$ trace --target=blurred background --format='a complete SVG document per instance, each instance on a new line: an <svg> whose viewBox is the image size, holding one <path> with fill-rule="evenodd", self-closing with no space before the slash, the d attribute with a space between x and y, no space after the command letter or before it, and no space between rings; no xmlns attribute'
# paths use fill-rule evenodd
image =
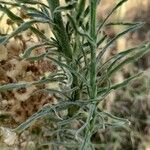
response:
<svg viewBox="0 0 150 150"><path fill-rule="evenodd" d="M122 70L118 72L114 78L114 82L121 82L127 77L139 72L143 71L143 75L127 87L110 93L100 107L118 117L128 118L131 122L131 126L118 129L101 130L94 135L93 142L102 144L98 149L103 150L150 150L150 53L149 53L133 63L125 66ZM43 123L41 122L35 125L18 138L10 129L16 126L25 120L45 104L51 102L55 102L55 100L52 96L44 95L39 95L35 97L28 96L34 91L35 87L30 87L32 88L24 91L16 91L4 93L0 93L0 150L13 150L11 149L25 150L36 149L39 139L44 139L39 126ZM26 47L38 42L37 38L33 37L29 30L16 39L10 41L6 46L0 45L0 83L9 83L19 81L31 81L35 79L48 71L55 71L55 66L46 62L42 62L29 64L20 60L19 57L20 52ZM144 26L137 31L132 32L119 39L111 49L111 51L105 55L105 60L115 54L128 48L136 46L142 43L150 41L150 0L129 0L108 20L111 22L145 22ZM104 20L108 13L119 0L101 0L101 4L98 6L97 13L97 17L98 21ZM5 14L0 13L0 35L4 35L12 31L17 27L9 20ZM124 28L121 26L105 27L104 31L111 39ZM38 27L48 36L51 34L47 26L39 24ZM21 16L26 17L22 11L14 8L10 8ZM35 51L36 54L44 49ZM42 67L47 65L47 69ZM22 103L19 101L25 101Z"/></svg>

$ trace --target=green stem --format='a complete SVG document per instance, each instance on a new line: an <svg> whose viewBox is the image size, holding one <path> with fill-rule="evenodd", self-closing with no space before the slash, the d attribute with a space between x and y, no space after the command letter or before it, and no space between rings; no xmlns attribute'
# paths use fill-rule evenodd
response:
<svg viewBox="0 0 150 150"><path fill-rule="evenodd" d="M90 110L89 115L87 119L87 122L88 124L86 128L85 137L84 141L81 146L80 149L81 150L86 150L90 147L91 143L91 140L90 142L92 134L94 129L95 119L96 121L95 113L96 115L95 111L96 113L96 106L98 106L94 103L92 103L90 107Z"/></svg>
<svg viewBox="0 0 150 150"><path fill-rule="evenodd" d="M74 68L74 70L77 70L76 64L74 64L73 55L74 54L70 45L70 43L69 38L67 34L64 26L62 17L60 12L55 13L55 9L60 6L59 0L47 0L50 7L50 9L53 19L54 23L53 27L55 36L56 37L63 52L67 59L66 60L67 64L71 65L72 63L72 68ZM74 106L70 106L68 110L68 114L70 117L74 115L79 109L79 107L72 105ZM74 101L80 99L80 94L78 89L77 91L73 92L72 95L72 100ZM77 87L78 85L78 78L73 74L72 73L73 78L73 82L71 88Z"/></svg>
<svg viewBox="0 0 150 150"><path fill-rule="evenodd" d="M75 44L74 49L74 53L73 51L74 56L73 59L75 59L74 62L74 67L73 67L76 72L78 72L78 70L79 68L77 63L76 60L78 57L79 52L80 48L80 39L79 41L80 38L77 32L75 32L75 41L74 46ZM73 83L73 85L71 86L75 87L79 87L79 80L77 76L73 75L73 80L74 78ZM80 90L82 89L77 89L74 94L73 97L74 102L75 100L79 100L80 98Z"/></svg>
<svg viewBox="0 0 150 150"><path fill-rule="evenodd" d="M94 44L90 46L91 50L91 57L90 74L90 99L95 99L97 97L97 93L96 76L97 69L96 60L96 12L97 0L89 0L90 8L90 35L94 42ZM92 103L90 106L89 118L88 116L87 121L88 124L86 128L85 138L83 143L82 144L80 148L80 150L86 150L88 145L89 148L91 141L90 141L92 134L95 122L96 114L95 116L97 104L96 103Z"/></svg>
<svg viewBox="0 0 150 150"><path fill-rule="evenodd" d="M76 61L74 60L77 58L79 49L79 38L80 38L77 33L75 33L75 37L74 48L73 55L74 53L73 58L73 63L72 67L77 73L78 71L78 66ZM72 106L68 109L68 115L71 117L77 113L80 107L78 106L74 106L76 105ZM73 101L79 100L80 98L80 93L81 89L78 88L75 92L72 93L71 97ZM73 74L73 82L71 88L78 87L79 87L79 80L77 76Z"/></svg>
<svg viewBox="0 0 150 150"><path fill-rule="evenodd" d="M91 44L91 60L90 75L90 85L91 87L90 98L93 99L96 97L96 91L97 93L96 84L96 72L97 68L96 64L96 8L97 0L89 0L90 2L90 14L91 12L90 22L91 26L90 27L90 35L94 42L95 42L92 46Z"/></svg>

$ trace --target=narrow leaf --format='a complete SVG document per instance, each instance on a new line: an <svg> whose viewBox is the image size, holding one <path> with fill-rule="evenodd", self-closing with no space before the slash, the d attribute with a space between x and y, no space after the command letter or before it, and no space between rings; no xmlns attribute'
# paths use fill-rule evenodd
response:
<svg viewBox="0 0 150 150"><path fill-rule="evenodd" d="M144 25L142 24L137 24L139 25L134 25L130 27L122 32L118 34L106 44L107 45L103 48L102 52L101 50L97 57L97 63L99 61L102 56L111 45L118 39L129 32L130 32L142 27Z"/></svg>
<svg viewBox="0 0 150 150"><path fill-rule="evenodd" d="M97 32L98 33L105 23L113 13L115 11L123 4L129 0L121 0L112 10L107 16L104 20L99 26Z"/></svg>
<svg viewBox="0 0 150 150"><path fill-rule="evenodd" d="M137 78L141 76L142 74L143 73L139 73L126 79L122 82L120 83L116 83L118 84L113 85L108 89L110 90L114 90L125 87L129 84L132 83L130 82ZM106 92L107 92L108 88L101 88L99 89L98 90L98 95L100 95Z"/></svg>
<svg viewBox="0 0 150 150"><path fill-rule="evenodd" d="M87 0L80 0L78 5L77 8L77 18L76 16L77 20L79 20L79 19L82 15L84 12L86 1Z"/></svg>
<svg viewBox="0 0 150 150"><path fill-rule="evenodd" d="M48 115L53 112L54 108L57 112L60 111L67 109L70 105L76 105L82 107L80 106L86 105L86 102L77 101L75 102L67 101L63 101L55 105L50 106L46 106L44 107L36 113L30 117L24 122L20 125L13 131L17 131L15 132L20 133L29 127L36 121L39 119L44 117Z"/></svg>
<svg viewBox="0 0 150 150"><path fill-rule="evenodd" d="M0 85L0 91L8 90L17 89L21 88L28 87L32 84L28 83L12 83L10 84Z"/></svg>
<svg viewBox="0 0 150 150"><path fill-rule="evenodd" d="M76 4L76 1L73 1L69 3L65 6L60 6L55 9L53 13L56 13L64 11L70 10L74 8L75 8Z"/></svg>
<svg viewBox="0 0 150 150"><path fill-rule="evenodd" d="M41 43L43 44L37 44L32 46L25 50L25 52L19 56L23 59L28 58L34 49L35 50L37 48L43 47L45 44L46 43Z"/></svg>
<svg viewBox="0 0 150 150"><path fill-rule="evenodd" d="M21 33L29 28L35 23L42 21L40 20L32 20L25 22L21 24L18 28L9 35L8 35L6 39L2 41L1 39L2 42L1 43L3 42L3 45L5 43L11 38L15 36L20 33Z"/></svg>
<svg viewBox="0 0 150 150"><path fill-rule="evenodd" d="M0 3L0 10L7 14L7 15L12 21L17 22L23 22L22 18L21 18L13 13L14 12L9 11L11 10L9 9L5 6L3 7Z"/></svg>
<svg viewBox="0 0 150 150"><path fill-rule="evenodd" d="M146 48L142 50L139 52L138 52L132 56L125 59L124 61L119 64L117 64L117 66L108 71L108 75L110 76L125 65L134 61L141 57L145 54L150 51L150 43L147 47L146 45Z"/></svg>

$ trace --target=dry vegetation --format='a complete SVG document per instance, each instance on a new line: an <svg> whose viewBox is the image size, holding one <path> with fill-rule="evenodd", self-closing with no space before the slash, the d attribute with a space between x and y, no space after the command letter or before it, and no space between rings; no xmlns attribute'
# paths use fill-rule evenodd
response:
<svg viewBox="0 0 150 150"><path fill-rule="evenodd" d="M112 93L107 97L105 102L100 106L117 116L127 118L132 122L130 128L118 129L102 130L93 137L93 141L97 142L101 141L101 149L108 150L112 149L115 150L150 150L150 90L149 92L150 85L150 54L145 55L147 56L142 57L139 61L127 66L117 74L114 80L121 82L126 76L130 76L134 73L144 70L144 75L128 87ZM44 93L38 93L31 95L35 90L40 89L46 86L55 86L45 84L41 86L34 86L17 90L9 91L0 93L0 137L2 144L0 146L0 150L7 149L29 150L32 149L36 150L40 140L47 138L44 132L49 129L41 128L41 124L45 124L49 123L40 121L22 134L23 135L17 135L9 130L15 127L19 124L24 121L43 106L49 103L56 103L56 95L51 95ZM47 75L48 72L55 72L57 68L49 60L45 60L34 62L25 61L20 59L19 55L28 47L35 43L40 42L38 38L35 37L28 31L10 41L6 46L2 45L0 47L0 83L6 83L30 81L34 81L40 78L43 73ZM132 21L142 21L147 23L139 31L130 33L124 38L119 40L112 49L111 53L106 55L106 59L111 55L117 53L116 49L121 50L144 41L150 41L150 15L149 17L150 4L149 0L131 0L117 12L113 19L117 20ZM106 0L100 7L100 11L98 11L98 19L104 18L111 6L110 6L114 1ZM0 34L4 34L14 29L15 25L11 24L8 19L4 19L5 29L3 25L3 21L0 22ZM120 28L118 26L113 28L106 28L105 32L112 38ZM33 56L37 55L45 51L43 47L33 52ZM46 31L47 34L47 28L42 26L41 30Z"/></svg>

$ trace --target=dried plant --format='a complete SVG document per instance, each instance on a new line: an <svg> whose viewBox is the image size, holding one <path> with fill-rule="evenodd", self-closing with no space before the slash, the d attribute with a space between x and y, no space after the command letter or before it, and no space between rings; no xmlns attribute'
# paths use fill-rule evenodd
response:
<svg viewBox="0 0 150 150"><path fill-rule="evenodd" d="M18 25L18 28L10 34L0 37L0 43L4 45L12 38L26 30L29 29L40 39L39 43L26 49L20 56L22 60L38 61L44 59L52 60L57 66L57 71L46 76L41 77L38 81L19 83L6 84L0 85L0 91L18 89L43 84L56 83L60 85L58 89L48 86L33 93L41 92L54 93L57 95L57 103L53 105L47 105L30 117L14 130L18 133L20 133L26 129L39 119L48 116L52 124L55 124L51 130L50 140L46 141L40 145L53 145L54 149L59 149L60 145L64 147L71 147L72 149L89 150L95 149L96 146L92 140L92 136L100 129L120 127L130 123L125 119L116 117L100 109L98 105L112 90L116 90L125 86L134 79L138 77L140 74L127 78L122 82L113 84L112 79L116 72L121 69L125 65L135 61L150 50L150 43L145 43L135 47L120 52L104 62L102 61L105 54L116 41L117 40L129 32L136 30L141 27L144 23L129 23L117 22L113 23L108 21L116 10L128 0L120 0L103 21L98 22L96 18L96 10L97 6L100 2L100 0L67 0L63 6L60 5L59 0L49 0L45 3L35 0L30 1L26 0L17 0L12 2L0 1L0 10L6 13L10 19ZM114 25L122 25L126 27L122 32L118 33L115 37L111 38L107 37L103 32L105 26L111 26ZM46 37L44 33L37 28L37 23L48 24L53 34L51 37ZM25 15L18 16L9 9L9 6L15 6L22 10ZM36 49L45 47L46 52L35 56L31 56L31 53Z"/></svg>

